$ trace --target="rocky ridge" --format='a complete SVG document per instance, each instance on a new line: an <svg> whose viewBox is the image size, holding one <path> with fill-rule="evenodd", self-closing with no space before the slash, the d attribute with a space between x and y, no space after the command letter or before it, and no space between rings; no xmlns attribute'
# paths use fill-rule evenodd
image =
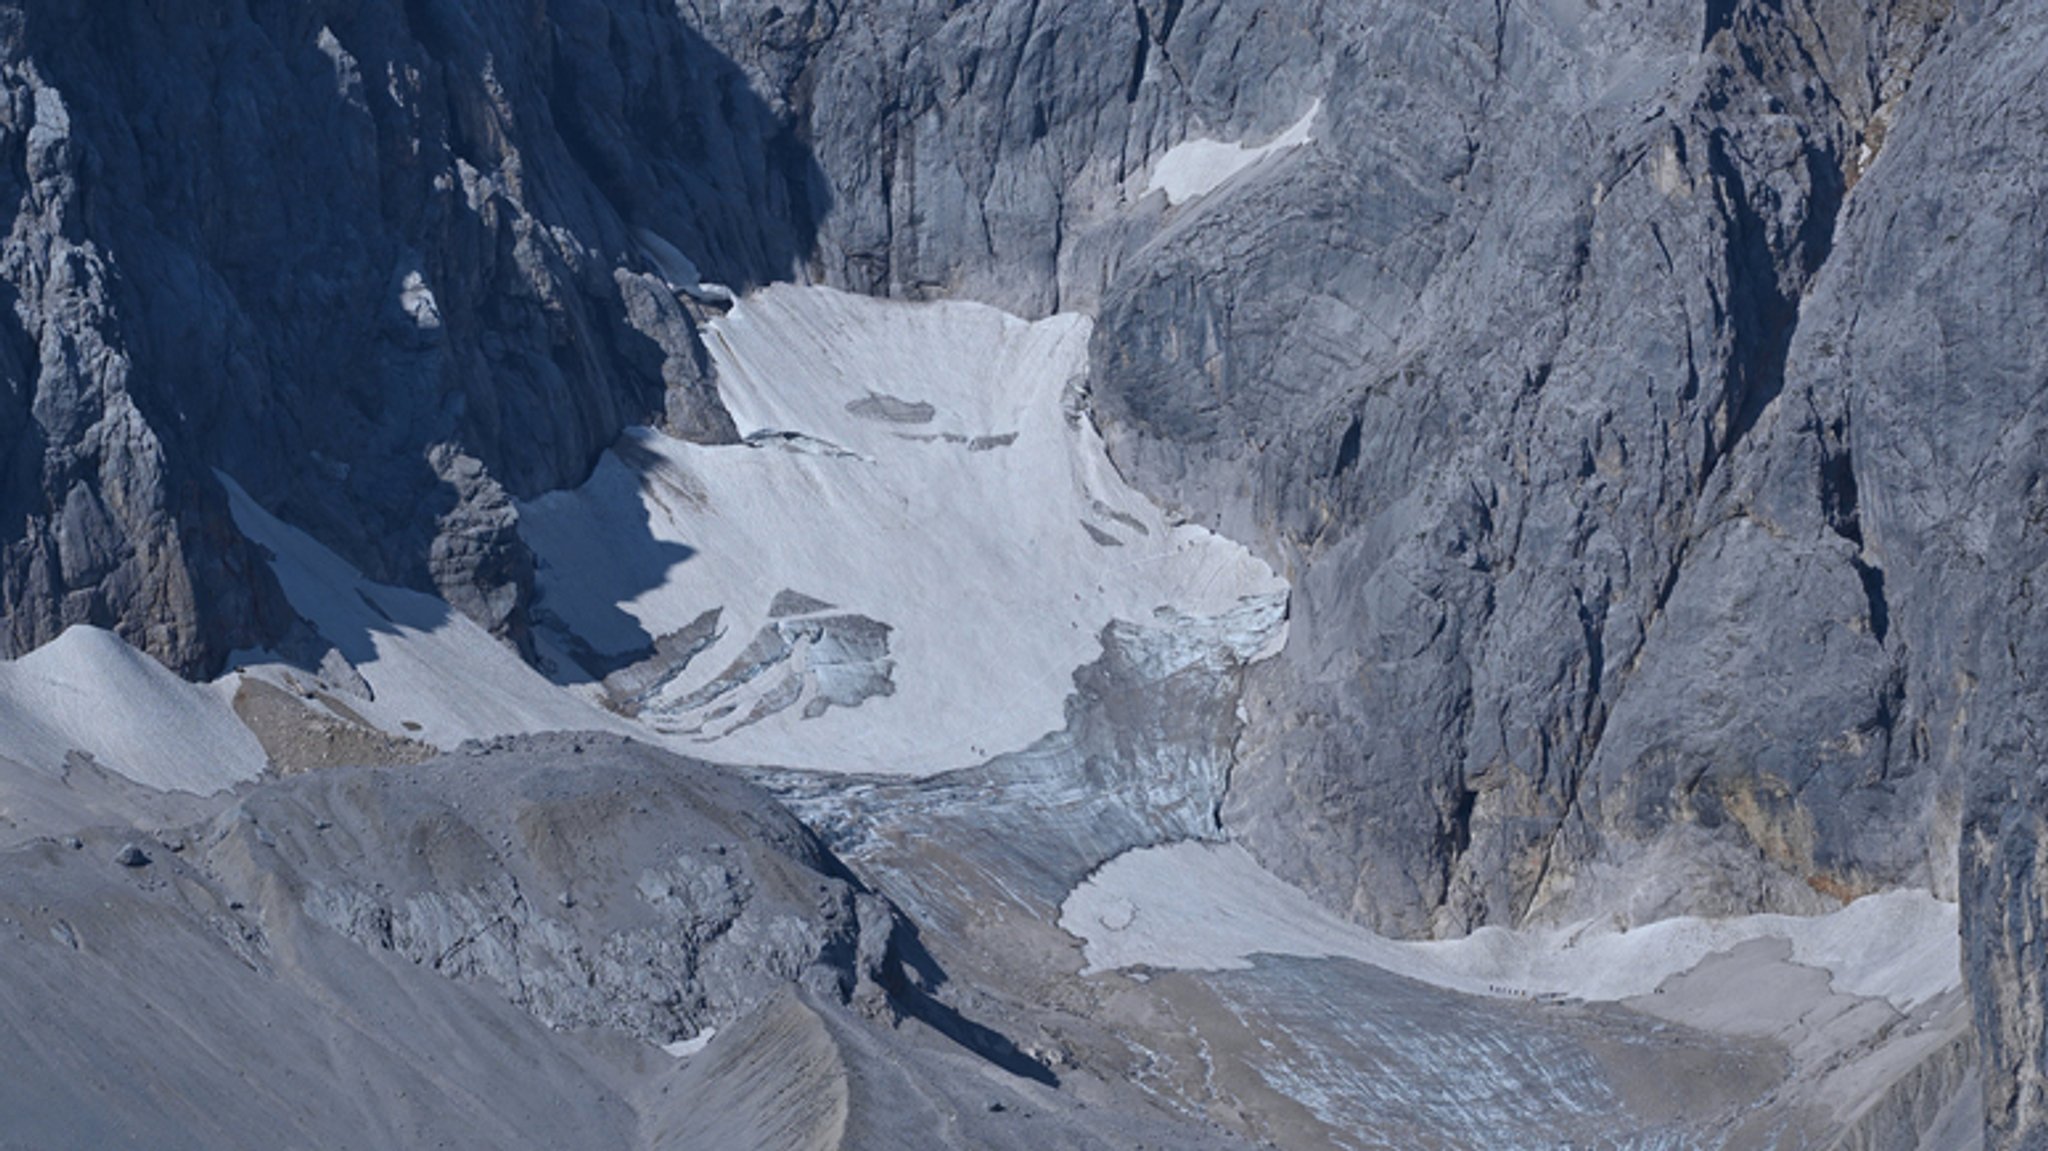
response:
<svg viewBox="0 0 2048 1151"><path fill-rule="evenodd" d="M594 732L499 741L411 767L323 769L200 799L130 788L117 805L46 809L0 851L0 1007L15 1038L0 1055L0 1145L80 1147L144 1140L171 1147L317 1146L878 1148L905 1146L1248 1146L1240 1140L1153 1107L1134 1088L1070 1067L1058 1076L952 1005L958 996L905 921L767 794L735 774Z"/></svg>

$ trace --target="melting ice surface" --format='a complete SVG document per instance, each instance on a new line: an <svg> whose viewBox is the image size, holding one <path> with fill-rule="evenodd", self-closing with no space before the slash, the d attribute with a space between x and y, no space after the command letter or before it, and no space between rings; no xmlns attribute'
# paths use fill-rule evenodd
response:
<svg viewBox="0 0 2048 1151"><path fill-rule="evenodd" d="M885 302L815 287L776 286L747 297L706 331L723 398L747 442L705 447L638 430L604 459L587 485L521 506L522 534L540 559L540 603L553 629L554 661L602 678L607 699L683 749L711 758L825 770L922 773L977 763L1061 729L1074 671L1100 656L1099 632L1112 620L1241 617L1249 603L1261 655L1282 641L1286 584L1243 548L1202 528L1172 522L1117 475L1081 402L1090 320L1068 314L1032 323L978 304Z"/></svg>
<svg viewBox="0 0 2048 1151"><path fill-rule="evenodd" d="M1272 156L1287 152L1311 141L1313 124L1322 107L1319 99L1298 122L1264 145L1248 146L1241 143L1226 143L1204 138L1191 139L1173 147L1153 165L1145 192L1164 191L1169 204L1177 205L1208 194L1239 173Z"/></svg>
<svg viewBox="0 0 2048 1151"><path fill-rule="evenodd" d="M1793 963L1828 970L1837 991L1886 999L1902 1011L1960 985L1956 907L1921 891L1901 890L1865 897L1823 917L1752 915L1726 919L1674 918L1623 931L1596 922L1546 930L1511 931L1489 926L1459 940L1412 942L1385 939L1335 916L1271 873L1237 845L1185 843L1130 852L1104 866L1065 900L1060 926L1083 941L1090 972L1142 965L1168 969L1221 970L1246 967L1254 954L1352 958L1413 979L1458 991L1482 994L1560 995L1595 1001L1615 1001L1653 993L1667 977L1692 969L1708 956L1756 938L1782 938L1791 943Z"/></svg>
<svg viewBox="0 0 2048 1151"><path fill-rule="evenodd" d="M1074 316L1029 323L989 308L962 304L903 305L792 286L748 298L707 330L725 398L748 442L703 448L643 430L629 434L583 487L524 506L522 531L541 560L542 640L556 683L435 597L375 583L306 534L273 517L224 475L237 525L266 549L291 606L333 644L361 684L341 689L349 718L441 748L502 734L600 728L645 736L680 751L734 761L831 770L927 772L979 762L1061 728L1074 671L1100 656L1100 632L1113 618L1222 637L1240 659L1269 655L1283 641L1286 585L1241 547L1198 527L1172 523L1117 476L1079 400L1090 322ZM196 698L231 735L211 742L248 753L163 776L189 786L257 774L262 753L222 703L234 680ZM0 669L0 718L17 695L25 712L71 715L31 671L73 658L82 639ZM127 745L24 722L0 754L48 760L74 745L122 759ZM86 652L132 680L155 665L115 642ZM294 686L290 669L255 652L240 671ZM178 690L140 680L108 713Z"/></svg>

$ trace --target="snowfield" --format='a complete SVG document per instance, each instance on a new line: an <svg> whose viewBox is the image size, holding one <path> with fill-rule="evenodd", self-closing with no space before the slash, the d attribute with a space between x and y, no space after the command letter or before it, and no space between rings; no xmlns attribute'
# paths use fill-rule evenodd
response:
<svg viewBox="0 0 2048 1151"><path fill-rule="evenodd" d="M1172 523L1117 475L1081 402L1091 321L1068 314L1033 323L978 304L884 302L816 287L774 286L743 299L706 331L722 395L746 443L702 447L642 429L605 458L587 485L521 506L522 534L539 558L540 607L553 618L557 670L581 663L671 746L707 758L809 769L921 774L974 764L1063 728L1073 672L1101 655L1100 632L1112 620L1216 619L1260 604L1258 655L1282 643L1286 584L1242 547L1199 527Z"/></svg>
<svg viewBox="0 0 2048 1151"><path fill-rule="evenodd" d="M219 694L202 685L189 684L109 631L75 625L50 643L14 661L0 661L0 757L56 776L63 772L67 752L85 751L103 766L156 789L210 794L261 774L268 762L262 748Z"/></svg>
<svg viewBox="0 0 2048 1151"><path fill-rule="evenodd" d="M1591 921L1561 928L1519 931L1490 926L1458 940L1411 942L1386 939L1337 917L1264 868L1236 844L1185 843L1130 852L1112 861L1075 889L1063 905L1060 927L1083 941L1090 973L1132 967L1213 971L1246 968L1255 954L1349 958L1447 989L1481 995L1560 996L1592 1001L1616 1001L1654 993L1667 978L1693 969L1709 956L1757 938L1789 940L1792 962L1828 971L1835 991L1887 1000L1903 1012L1961 985L1956 906L1922 891L1901 890L1865 897L1823 917L1756 915L1720 920L1679 917L1621 931L1610 922Z"/></svg>
<svg viewBox="0 0 2048 1151"><path fill-rule="evenodd" d="M297 668L275 653L247 653L208 701L231 699L241 676L255 676L386 733L448 750L470 739L561 730L615 730L710 759L804 769L922 774L984 762L1063 728L1075 671L1101 656L1101 632L1113 619L1205 636L1221 627L1238 658L1264 658L1284 643L1287 585L1242 547L1198 527L1174 523L1118 477L1081 401L1090 321L1069 315L1031 323L978 304L891 304L818 288L774 287L740 302L706 330L725 401L747 439L739 445L695 446L643 428L628 434L581 488L522 505L522 533L539 558L537 630L545 675L434 596L374 583L314 539L271 515L225 475L237 525L268 551L286 596L350 667ZM62 741L38 736L37 755Z"/></svg>

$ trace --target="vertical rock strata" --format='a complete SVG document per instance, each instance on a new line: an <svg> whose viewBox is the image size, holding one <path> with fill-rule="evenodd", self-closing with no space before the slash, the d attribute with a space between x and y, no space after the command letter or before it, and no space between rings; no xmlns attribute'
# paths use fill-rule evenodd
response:
<svg viewBox="0 0 2048 1151"><path fill-rule="evenodd" d="M229 650L278 638L289 618L261 565L236 538L210 470L220 469L381 579L429 588L515 642L522 640L532 571L511 500L577 481L625 425L660 420L701 439L731 434L702 376L701 356L666 253L686 250L708 277L741 286L788 274L823 203L811 167L733 67L666 3L506 5L419 3L124 7L30 4L0 10L1 147L18 207L0 269L14 302L3 354L9 387L0 440L9 503L0 540L7 614L3 650L26 651L77 621L109 626L186 672L214 669Z"/></svg>
<svg viewBox="0 0 2048 1151"><path fill-rule="evenodd" d="M1909 653L1900 737L1924 749L1927 762L1963 783L1960 877L1965 972L1972 986L1992 1148L2035 1147L2048 1139L2048 942L2044 942L2042 869L2048 850L2048 750L2039 728L2048 645L2038 586L2048 559L2048 433L2041 402L2048 375L2048 343L2038 319L2048 308L2048 253L2039 212L2046 192L2040 160L2048 150L2048 21L2031 8L1982 6L1957 20L1923 87L1845 211L1835 258L1807 302L1808 329L1793 346L1793 365L1843 396L1853 426L1872 549L1882 555L1893 598L1893 632Z"/></svg>
<svg viewBox="0 0 2048 1151"><path fill-rule="evenodd" d="M1296 582L1294 648L1253 687L1254 715L1226 815L1267 862L1382 930L1422 934L1620 905L1635 917L1767 907L1808 912L1887 884L1947 882L1943 782L1899 731L1907 653L1891 634L1883 560L1865 540L1845 396L1787 368L1807 290L1831 258L1836 218L1887 103L1908 92L1940 14L1903 8L1877 19L1819 4L1788 18L1740 7L1720 18L1623 6L1569 15L1388 10L1339 49L1321 140L1277 173L1169 228L1111 290L1096 344L1100 405L1123 459L1145 484L1267 549Z"/></svg>

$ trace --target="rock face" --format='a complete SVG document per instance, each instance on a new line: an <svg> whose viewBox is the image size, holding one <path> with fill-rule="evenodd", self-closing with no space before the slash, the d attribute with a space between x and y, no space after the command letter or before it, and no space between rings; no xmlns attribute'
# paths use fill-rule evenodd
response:
<svg viewBox="0 0 2048 1151"><path fill-rule="evenodd" d="M1541 12L1383 3L1312 7L1269 19L1256 4L993 4L790 10L769 25L737 6L705 24L779 112L796 118L833 193L812 273L860 290L977 297L1026 313L1097 307L1093 407L1123 466L1157 498L1256 546L1295 581L1293 647L1256 682L1224 821L1270 864L1381 930L1423 934L1622 905L1640 919L1681 911L1820 910L1861 892L1907 882L1953 891L1960 781L1920 738L1913 651L1890 629L1899 587L1869 534L1846 391L1791 366L1804 298L1834 253L1837 216L1896 121L1912 115L1914 77L1936 47L1946 5L1804 5L1793 18L1755 7L1552 6ZM1264 140L1316 109L1311 143L1172 207L1143 193L1166 147L1191 135Z"/></svg>
<svg viewBox="0 0 2048 1151"><path fill-rule="evenodd" d="M1939 781L1896 730L1904 655L1889 637L1883 560L1865 544L1845 415L1785 368L1803 294L1828 257L1837 211L1886 104L1907 89L1934 24L1915 11L1873 20L1819 6L1798 21L1617 7L1525 15L1389 6L1332 71L1320 142L1170 229L1111 290L1096 347L1098 396L1128 464L1154 489L1269 547L1296 580L1294 648L1253 690L1254 716L1225 816L1265 860L1382 930L1434 933L1624 903L1637 916L1771 907L1805 912L1878 886L1940 879Z"/></svg>
<svg viewBox="0 0 2048 1151"><path fill-rule="evenodd" d="M26 651L77 621L109 626L183 671L213 670L229 650L278 639L290 618L260 562L236 536L210 469L220 469L380 579L431 588L510 639L522 639L532 560L517 536L512 500L578 480L627 423L660 421L697 438L731 433L700 372L701 350L675 290L707 277L741 286L788 274L823 203L805 157L732 67L665 3L303 5L136 11L30 4L0 10L0 64L7 96L0 136L17 211L0 269L14 302L0 431L6 498L4 651Z"/></svg>
<svg viewBox="0 0 2048 1151"><path fill-rule="evenodd" d="M2031 180L2041 146L2023 107L2039 76L2040 14L2014 3L1420 6L1393 2L1267 9L1211 4L889 6L856 25L806 8L801 87L783 53L716 30L765 91L786 91L836 195L815 260L825 278L869 291L977 296L1026 312L1096 308L1094 409L1127 473L1161 500L1257 546L1295 581L1293 647L1255 675L1223 822L1267 863L1378 929L1415 935L1615 908L1634 918L1765 908L1812 912L1891 884L1924 885L1964 899L1996 1138L2016 1147L2040 1136L2042 998L2036 869L2045 801L2025 679L2031 575L2039 566L2032 404L2042 375L2029 313L2043 248ZM1314 144L1171 209L1136 195L1165 146L1187 135L1262 140L1321 100Z"/></svg>
<svg viewBox="0 0 2048 1151"><path fill-rule="evenodd" d="M1150 162L1195 129L1228 137L1281 131L1307 110L1330 73L1336 46L1372 5L1296 5L1283 12L1256 3L1170 0L992 0L963 4L916 0L883 0L864 4L722 5L701 14L705 35L729 53L775 110L793 118L830 190L831 210L820 223L811 263L814 276L853 290L910 298L966 297L1036 318L1057 310L1093 310L1109 283L1165 223L1158 198L1142 203Z"/></svg>
<svg viewBox="0 0 2048 1151"><path fill-rule="evenodd" d="M2036 320L2048 302L2048 250L2038 216L2048 124L2031 111L2048 85L2048 24L2038 10L1986 5L1959 17L1923 88L1845 212L1835 258L1817 282L1792 351L1793 368L1844 399L1868 506L1866 533L1883 555L1894 595L1893 631L1909 653L1900 735L1925 748L1923 759L1964 781L1960 867L1965 969L1973 987L1991 1147L2037 1147L2048 1141L2048 943L2044 943L2042 865L2048 839L2048 752L2038 725L2044 702L2039 671L2048 659L2039 586L2048 555L2048 432L2041 408L2048 342Z"/></svg>

